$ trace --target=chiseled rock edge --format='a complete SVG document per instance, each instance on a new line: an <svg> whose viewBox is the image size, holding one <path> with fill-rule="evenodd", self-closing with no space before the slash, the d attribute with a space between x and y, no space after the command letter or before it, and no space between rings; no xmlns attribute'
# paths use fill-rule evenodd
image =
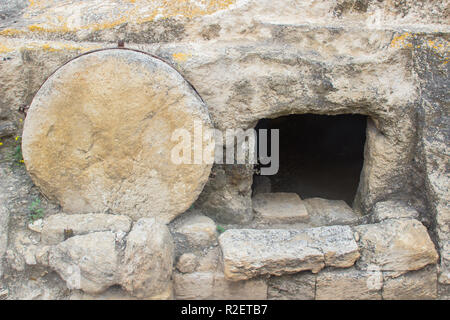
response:
<svg viewBox="0 0 450 320"><path fill-rule="evenodd" d="M219 242L223 255L224 274L227 279L236 281L249 279L261 275L279 275L299 272L310 269L315 274L326 266L344 268L352 266L360 256L357 244L353 236L352 229L348 226L330 226L300 230L260 230L240 229L228 230L219 237Z"/></svg>

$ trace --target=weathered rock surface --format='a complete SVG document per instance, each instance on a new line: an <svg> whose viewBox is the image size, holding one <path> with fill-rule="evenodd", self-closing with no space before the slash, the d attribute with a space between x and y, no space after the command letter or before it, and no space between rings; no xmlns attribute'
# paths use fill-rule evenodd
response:
<svg viewBox="0 0 450 320"><path fill-rule="evenodd" d="M381 300L381 290L383 283L383 274L379 271L362 271L351 268L352 269L323 271L317 275L316 296L316 300L374 300Z"/></svg>
<svg viewBox="0 0 450 320"><path fill-rule="evenodd" d="M307 270L312 270L315 274L325 266L348 267L352 266L359 257L358 247L353 237L352 230L347 226L333 226L300 230L278 230L274 229L264 230L256 230L244 229L228 230L219 237L219 241L222 251L225 277L230 280L242 280L265 274L280 275Z"/></svg>
<svg viewBox="0 0 450 320"><path fill-rule="evenodd" d="M209 299L213 296L214 276L214 272L196 272L192 273L184 274L178 273L174 273L173 277L174 289L174 294L176 299L189 300L202 300Z"/></svg>
<svg viewBox="0 0 450 320"><path fill-rule="evenodd" d="M220 249L219 247L215 247L210 250L203 256L199 258L198 265L196 269L199 272L212 271L216 271L221 266L220 263L221 254Z"/></svg>
<svg viewBox="0 0 450 320"><path fill-rule="evenodd" d="M182 220L179 226L174 231L184 236L191 246L198 247L206 247L218 242L217 241L217 233L216 226L214 222L211 218L205 216L199 215L190 215L185 219L181 218Z"/></svg>
<svg viewBox="0 0 450 320"><path fill-rule="evenodd" d="M8 208L6 206L6 190L3 190L2 185L0 185L0 279L3 274L3 258L7 249L8 238L9 212ZM4 173L0 171L0 177L2 177Z"/></svg>
<svg viewBox="0 0 450 320"><path fill-rule="evenodd" d="M133 295L139 298L149 298L160 294L166 292L170 282L174 260L174 246L172 237L167 227L153 218L141 218L133 227L126 240L126 245L120 279L120 284Z"/></svg>
<svg viewBox="0 0 450 320"><path fill-rule="evenodd" d="M177 268L180 272L185 273L191 273L195 271L198 265L198 258L195 254L191 253L185 253L179 257L177 264Z"/></svg>
<svg viewBox="0 0 450 320"><path fill-rule="evenodd" d="M230 300L263 300L267 299L267 285L265 281L259 279L255 279L244 281L240 281L236 282L227 280L222 272L193 272L195 273L186 274L174 273L174 291L176 299L183 299L202 300L207 299Z"/></svg>
<svg viewBox="0 0 450 320"><path fill-rule="evenodd" d="M388 200L390 201L377 202L374 207L372 212L374 221L379 222L387 219L404 218L411 218L416 219L419 217L419 213L415 209L403 202L394 200Z"/></svg>
<svg viewBox="0 0 450 320"><path fill-rule="evenodd" d="M14 135L17 129L15 125L11 122L4 122L0 121L0 138L1 138Z"/></svg>
<svg viewBox="0 0 450 320"><path fill-rule="evenodd" d="M65 280L69 289L80 289L88 293L99 293L105 290L109 287L117 283L118 279L119 254L116 249L115 236L113 232L98 232L90 234L75 236L57 245L52 247L49 253L49 265L53 269Z"/></svg>
<svg viewBox="0 0 450 320"><path fill-rule="evenodd" d="M361 256L357 263L358 267L365 270L371 266L377 266L384 271L391 271L400 274L405 273L409 271L421 269L427 265L437 263L438 255L425 227L419 221L412 219L391 219L376 224L356 226L355 229L358 233L360 238L358 243L360 247Z"/></svg>
<svg viewBox="0 0 450 320"><path fill-rule="evenodd" d="M253 213L251 201L251 190L253 171L253 165L223 165L217 164L213 166L211 174L205 187L195 204L196 207L201 208L204 213L212 218L219 223L249 223L253 218Z"/></svg>
<svg viewBox="0 0 450 320"><path fill-rule="evenodd" d="M172 152L180 144L179 138L171 139L176 129L183 129L192 137L200 125L207 131L212 125L206 108L200 97L178 72L165 63L146 54L129 50L104 50L79 57L60 68L46 81L34 98L25 122L22 144L24 160L32 179L48 197L57 200L68 213L104 212L110 209L113 213L127 215L137 220L141 217L155 217L166 223L189 208L198 196L207 180L211 169L211 161L193 158L194 144L189 140L186 146L186 163L178 164L172 158ZM199 149L214 146L214 141L199 137Z"/></svg>
<svg viewBox="0 0 450 320"><path fill-rule="evenodd" d="M448 163L449 120L447 116L448 90L448 43L449 31L447 1L314 1L247 0L243 1L213 0L204 2L93 0L55 2L48 0L32 1L13 0L0 2L0 120L12 122L20 133L18 108L29 104L45 79L63 63L85 51L107 47L121 39L126 39L126 46L147 51L167 59L188 78L208 105L214 124L220 128L245 128L254 126L259 119L294 114L314 113L322 114L361 113L369 116L364 164L354 209L366 214L371 212L375 203L398 195L412 197L420 203L421 220L430 222L430 232L436 235L441 257L439 272L441 283L450 283L450 273ZM252 218L250 185L253 171L232 166L218 166L217 177L212 176L196 206L220 223L248 222ZM0 178L0 190L7 195L10 235L26 225L30 188L20 191L27 177L18 175L17 184L6 186L4 176ZM31 298L49 296L34 286L23 285L24 295L10 289L10 295ZM22 269L25 259L13 248L15 241L8 241L14 266Z"/></svg>
<svg viewBox="0 0 450 320"><path fill-rule="evenodd" d="M340 200L332 200L317 198L311 198L303 200L306 207L310 218L309 225L316 227L320 226L341 225L347 225L352 224L357 222L360 215L356 214L344 201Z"/></svg>
<svg viewBox="0 0 450 320"><path fill-rule="evenodd" d="M382 294L384 299L389 300L422 300L437 299L437 277L436 266L429 266L425 268L417 271L409 272L398 277L391 278L389 272L384 272L385 278Z"/></svg>
<svg viewBox="0 0 450 320"><path fill-rule="evenodd" d="M301 273L290 275L286 275L278 277L271 277L268 283L268 299L273 300L315 300L316 280L316 275L309 272L301 272Z"/></svg>
<svg viewBox="0 0 450 320"><path fill-rule="evenodd" d="M266 281L261 279L253 279L245 281L230 281L226 278L222 272L217 272L215 275L214 282L213 299L224 300L267 300L267 293L268 289Z"/></svg>
<svg viewBox="0 0 450 320"><path fill-rule="evenodd" d="M127 216L104 214L75 214L71 215L63 214L58 214L47 217L44 221L41 233L41 239L44 244L56 244L65 240L65 233L70 232L70 235L81 235L90 233L103 231L122 232L130 232L132 220Z"/></svg>
<svg viewBox="0 0 450 320"><path fill-rule="evenodd" d="M284 223L303 222L308 221L309 218L307 210L304 203L296 193L259 193L252 198L253 209L257 218L267 223Z"/></svg>

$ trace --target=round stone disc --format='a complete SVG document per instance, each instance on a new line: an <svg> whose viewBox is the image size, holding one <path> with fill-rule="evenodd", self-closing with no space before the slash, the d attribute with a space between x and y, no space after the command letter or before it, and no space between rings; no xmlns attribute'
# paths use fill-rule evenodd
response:
<svg viewBox="0 0 450 320"><path fill-rule="evenodd" d="M188 130L194 142L194 127L203 126L203 130L212 129L212 125L206 106L192 87L177 71L164 62L145 53L123 49L109 49L86 54L71 61L56 71L43 85L34 98L26 119L22 141L23 155L26 167L34 182L46 196L59 202L66 213L109 212L115 214L125 214L136 220L142 217L154 217L167 223L189 208L203 189L211 170L211 165L204 162L197 164L175 164L171 158L171 151L180 141L171 137L176 128ZM215 142L210 139L201 139L204 149L209 148Z"/></svg>

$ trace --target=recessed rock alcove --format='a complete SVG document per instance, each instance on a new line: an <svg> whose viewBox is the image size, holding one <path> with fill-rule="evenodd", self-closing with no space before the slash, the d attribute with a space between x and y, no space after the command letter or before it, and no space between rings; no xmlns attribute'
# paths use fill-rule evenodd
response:
<svg viewBox="0 0 450 320"><path fill-rule="evenodd" d="M366 137L366 129L367 117L362 115L324 115L306 114L304 115L292 115L271 119L263 119L259 121L255 129L279 129L279 172L275 175L262 177L254 176L253 191L264 188L271 190L268 192L293 192L298 194L302 199L316 197L337 200L343 200L351 206L357 191L364 158L364 148Z"/></svg>

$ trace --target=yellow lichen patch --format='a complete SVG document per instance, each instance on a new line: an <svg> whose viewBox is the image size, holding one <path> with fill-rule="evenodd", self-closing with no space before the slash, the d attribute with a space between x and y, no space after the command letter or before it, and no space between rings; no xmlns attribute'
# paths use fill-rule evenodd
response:
<svg viewBox="0 0 450 320"><path fill-rule="evenodd" d="M14 51L14 49L8 47L2 44L0 44L0 54L8 53Z"/></svg>
<svg viewBox="0 0 450 320"><path fill-rule="evenodd" d="M66 42L42 42L32 41L25 43L16 43L13 41L9 41L5 44L0 44L0 54L7 53L15 51L44 51L49 52L72 51L85 52L93 50L103 48L98 45L91 45L85 46L73 44Z"/></svg>
<svg viewBox="0 0 450 320"><path fill-rule="evenodd" d="M25 33L25 31L11 28L9 28L0 31L0 36L14 36Z"/></svg>
<svg viewBox="0 0 450 320"><path fill-rule="evenodd" d="M36 25L32 25L28 26L28 30L32 32L45 32L56 33L54 32L62 33L66 33L71 31L67 26L66 24L59 26L53 27L49 27L42 25L34 24Z"/></svg>
<svg viewBox="0 0 450 320"><path fill-rule="evenodd" d="M390 45L392 48L396 48L405 49L405 48L412 49L412 48L419 49L428 49L442 59L444 65L448 63L448 57L450 46L448 41L440 37L437 37L433 39L420 34L415 34L405 33L400 35L393 38Z"/></svg>
<svg viewBox="0 0 450 320"><path fill-rule="evenodd" d="M409 41L410 41L412 37L411 34L407 33L404 33L404 34L397 36L395 36L391 42L390 46L396 48L401 48L410 43Z"/></svg>
<svg viewBox="0 0 450 320"><path fill-rule="evenodd" d="M39 33L45 32L54 33L60 33L75 32L83 30L89 30L96 31L110 29L125 23L140 24L158 19L164 19L176 17L194 18L200 16L212 14L218 11L226 9L237 0L204 0L200 1L186 0L106 0L101 2L97 0L85 1L80 1L81 12L86 12L82 19L74 16L78 5L70 4L58 6L58 13L50 0L30 0L30 4L23 17L30 17L29 25L23 30L7 29L0 31L0 35L11 36L26 32ZM114 6L120 7L120 13L113 11L109 11L104 8L114 8ZM32 21L33 17L38 17L39 19ZM73 21L81 21L74 25Z"/></svg>
<svg viewBox="0 0 450 320"><path fill-rule="evenodd" d="M190 56L191 58L191 54L188 54L180 52L181 53L174 53L172 56L175 61L178 62L178 63L187 61Z"/></svg>

